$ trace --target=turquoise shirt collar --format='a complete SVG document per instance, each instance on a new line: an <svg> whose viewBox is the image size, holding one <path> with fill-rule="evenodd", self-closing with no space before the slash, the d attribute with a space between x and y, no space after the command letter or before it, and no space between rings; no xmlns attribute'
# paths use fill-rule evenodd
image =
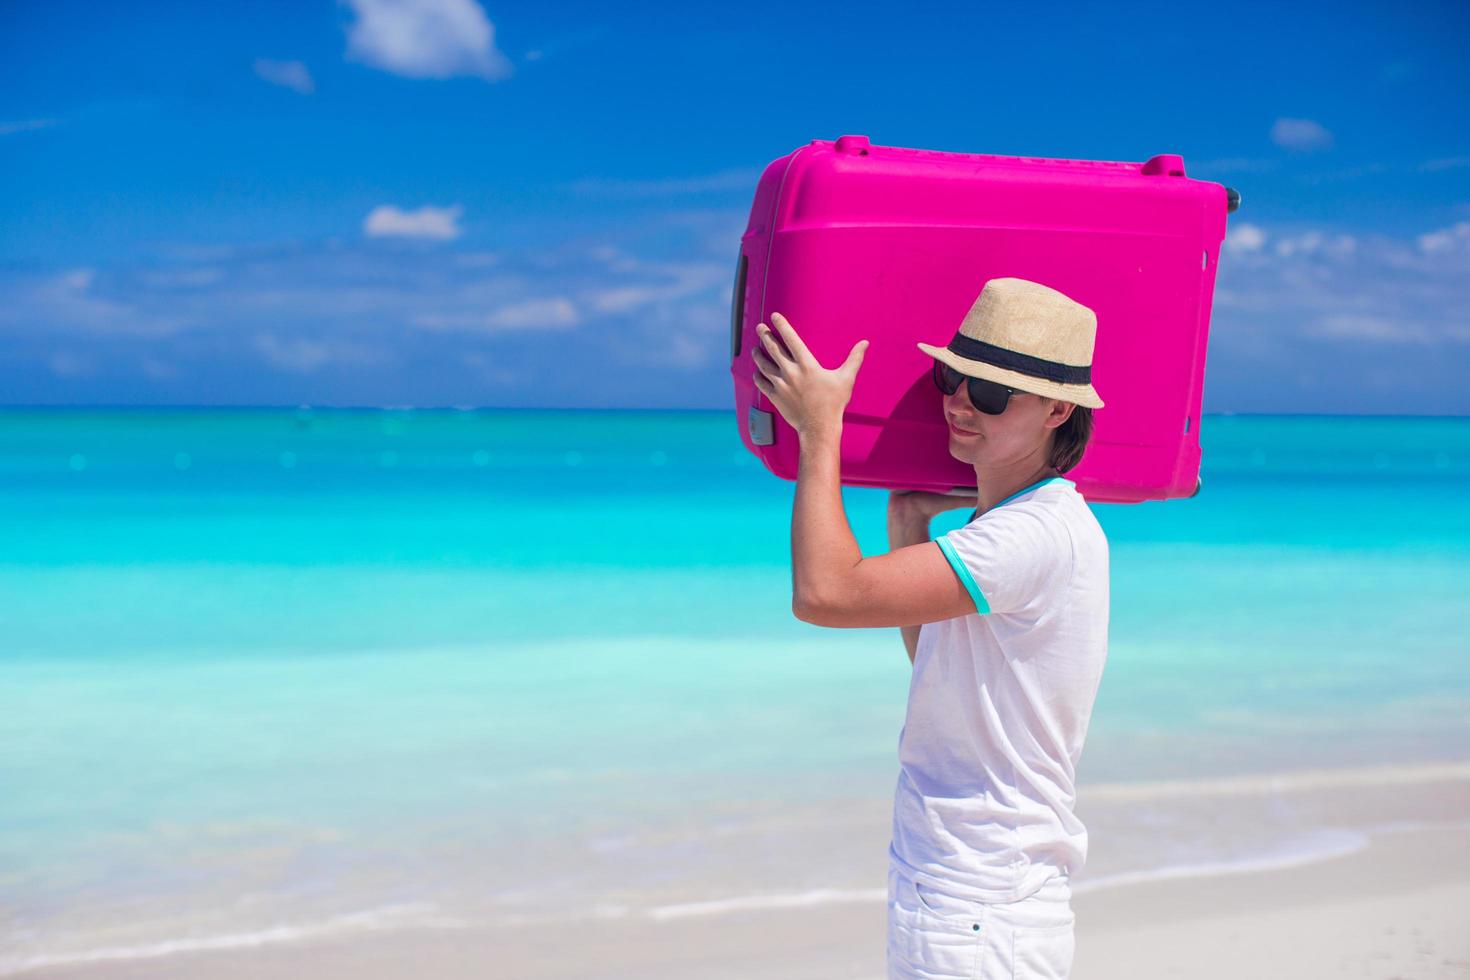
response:
<svg viewBox="0 0 1470 980"><path fill-rule="evenodd" d="M1061 476L1054 476L1040 480L1016 492L995 504L991 510L1001 506L1022 495L1040 487L1059 482L1075 485L1073 481ZM980 515L977 507L972 513L970 520L974 520Z"/></svg>

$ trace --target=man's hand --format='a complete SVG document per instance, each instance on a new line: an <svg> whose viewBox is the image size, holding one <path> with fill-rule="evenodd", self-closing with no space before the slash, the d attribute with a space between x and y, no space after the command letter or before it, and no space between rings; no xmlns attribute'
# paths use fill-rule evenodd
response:
<svg viewBox="0 0 1470 980"><path fill-rule="evenodd" d="M976 508L978 501L975 493L955 494L943 494L920 491L895 490L890 492L888 511L891 525L910 525L921 523L926 527L929 520L945 511L962 508Z"/></svg>
<svg viewBox="0 0 1470 980"><path fill-rule="evenodd" d="M832 370L823 369L783 315L772 312L771 320L785 345L784 350L768 325L758 324L757 333L762 346L752 353L757 370L753 377L755 386L769 398L784 418L800 435L825 428L840 429L842 414L850 398L856 375L868 344L868 340L860 340L852 349L843 364Z"/></svg>

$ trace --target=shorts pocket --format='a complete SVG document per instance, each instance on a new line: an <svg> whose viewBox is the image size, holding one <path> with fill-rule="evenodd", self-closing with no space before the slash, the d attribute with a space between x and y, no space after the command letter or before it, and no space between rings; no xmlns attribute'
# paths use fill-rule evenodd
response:
<svg viewBox="0 0 1470 980"><path fill-rule="evenodd" d="M921 977L927 980L968 980L987 974L981 969L989 932L983 928L984 919L972 913L973 904L936 891L930 887L903 879L900 884L904 899L913 905L913 919L896 955L902 966L896 976Z"/></svg>
<svg viewBox="0 0 1470 980"><path fill-rule="evenodd" d="M922 914L928 919L943 927L963 932L979 933L983 921L978 904L969 900L949 895L920 882L913 882L913 890Z"/></svg>

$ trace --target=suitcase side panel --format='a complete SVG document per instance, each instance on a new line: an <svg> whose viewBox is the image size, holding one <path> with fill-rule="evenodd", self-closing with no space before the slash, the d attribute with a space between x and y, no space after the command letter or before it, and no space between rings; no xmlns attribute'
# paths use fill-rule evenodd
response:
<svg viewBox="0 0 1470 980"><path fill-rule="evenodd" d="M768 270L771 239L774 231L776 206L785 176L792 160L802 150L798 150L769 164L759 179L746 229L741 239L738 252L731 313L732 380L735 394L736 418L742 443L778 476L786 476L772 468L773 443L764 440L776 438L775 422L780 415L754 386L752 378L754 366L750 351L756 341L755 326L764 319L763 301Z"/></svg>

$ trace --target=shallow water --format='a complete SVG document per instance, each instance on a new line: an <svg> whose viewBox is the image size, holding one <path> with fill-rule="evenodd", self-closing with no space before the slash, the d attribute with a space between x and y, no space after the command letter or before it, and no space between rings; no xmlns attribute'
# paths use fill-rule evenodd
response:
<svg viewBox="0 0 1470 980"><path fill-rule="evenodd" d="M262 905L298 921L480 897L655 894L730 879L714 844L691 844L685 829L720 820L777 820L770 841L799 839L779 816L891 796L909 666L897 630L821 630L790 617L789 525L792 484L771 476L744 449L727 412L342 411L318 410L3 411L0 418L0 896L6 931L32 954L245 928ZM1204 492L1191 500L1093 507L1111 542L1113 600L1109 659L1080 772L1083 786L1233 773L1470 758L1470 577L1470 420L1207 416L1202 424ZM883 491L845 489L848 513L865 554L885 550ZM936 534L964 522L957 510L935 521Z"/></svg>

